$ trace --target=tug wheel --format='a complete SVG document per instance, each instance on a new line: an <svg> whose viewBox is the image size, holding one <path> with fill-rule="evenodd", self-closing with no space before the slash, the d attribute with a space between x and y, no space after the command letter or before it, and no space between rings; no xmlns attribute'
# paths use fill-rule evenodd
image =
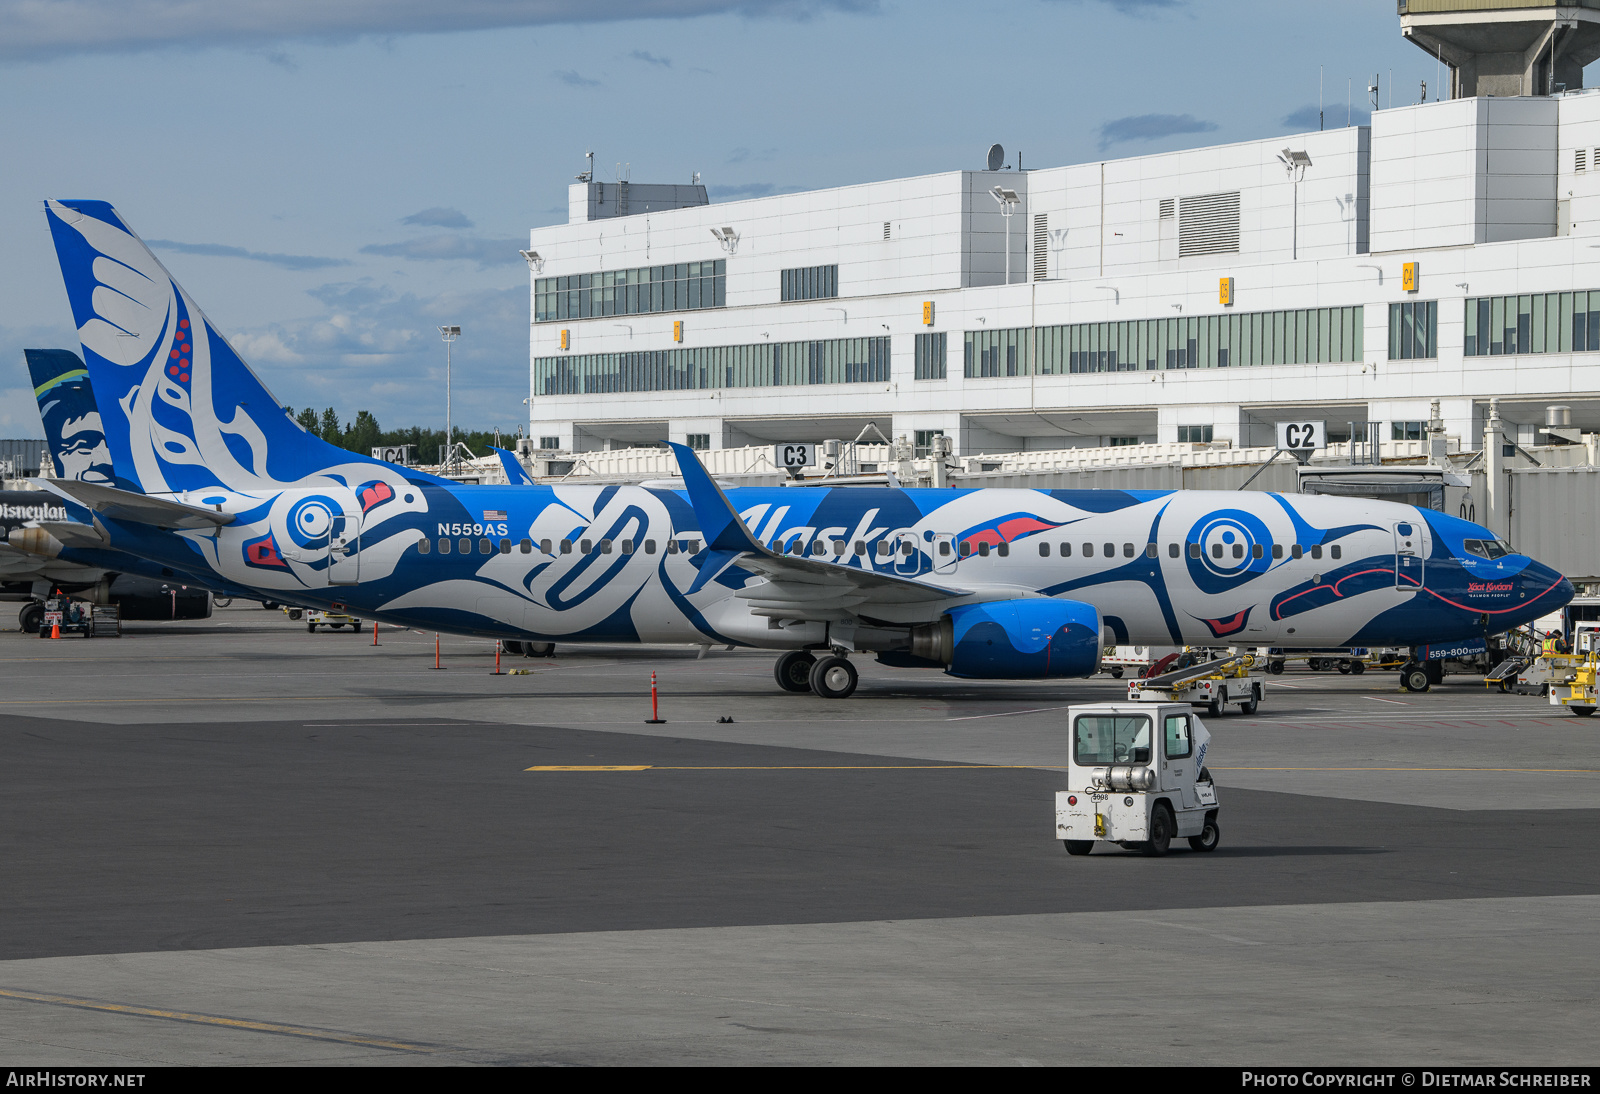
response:
<svg viewBox="0 0 1600 1094"><path fill-rule="evenodd" d="M1079 856L1088 855L1093 848L1094 840L1062 840L1068 855Z"/></svg>
<svg viewBox="0 0 1600 1094"><path fill-rule="evenodd" d="M1580 717L1591 717L1595 712L1596 708L1592 706L1572 706L1570 704L1568 708L1573 715Z"/></svg>
<svg viewBox="0 0 1600 1094"><path fill-rule="evenodd" d="M1216 850L1220 840L1220 830L1215 815L1207 817L1201 833L1196 836L1188 837L1188 843L1192 850L1200 852L1212 852Z"/></svg>
<svg viewBox="0 0 1600 1094"><path fill-rule="evenodd" d="M1153 812L1150 821L1150 838L1145 843L1142 849L1145 855L1151 857L1164 856L1168 851L1175 825L1171 810L1164 804L1159 804Z"/></svg>

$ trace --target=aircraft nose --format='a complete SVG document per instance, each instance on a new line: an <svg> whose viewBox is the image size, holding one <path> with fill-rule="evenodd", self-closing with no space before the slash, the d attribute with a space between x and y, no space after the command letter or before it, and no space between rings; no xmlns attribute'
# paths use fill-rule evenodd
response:
<svg viewBox="0 0 1600 1094"><path fill-rule="evenodd" d="M1535 561L1524 572L1529 604L1537 609L1537 614L1541 615L1556 611L1572 600L1575 595L1575 589L1571 582L1562 574L1550 567Z"/></svg>

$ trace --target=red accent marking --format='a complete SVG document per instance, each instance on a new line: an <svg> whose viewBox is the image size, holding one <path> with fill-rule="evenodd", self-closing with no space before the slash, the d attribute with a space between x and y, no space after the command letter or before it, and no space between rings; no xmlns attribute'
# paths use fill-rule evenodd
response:
<svg viewBox="0 0 1600 1094"><path fill-rule="evenodd" d="M183 343L181 346L182 351L186 353L190 351L191 347L189 343Z"/></svg>
<svg viewBox="0 0 1600 1094"><path fill-rule="evenodd" d="M970 536L967 542L974 544L987 544L994 546L1005 541L996 529L986 529Z"/></svg>
<svg viewBox="0 0 1600 1094"><path fill-rule="evenodd" d="M179 357L179 351L176 347L170 352L170 357L175 359Z"/></svg>
<svg viewBox="0 0 1600 1094"><path fill-rule="evenodd" d="M184 382L188 382L190 378L188 373L184 373L180 375L180 380Z"/></svg>
<svg viewBox="0 0 1600 1094"><path fill-rule="evenodd" d="M360 497L363 512L368 511L377 505L394 497L392 489L386 483L378 482L362 491Z"/></svg>
<svg viewBox="0 0 1600 1094"><path fill-rule="evenodd" d="M1206 621L1213 631L1215 637L1223 637L1231 634L1241 629L1244 625L1249 609L1247 608L1230 617Z"/></svg>
<svg viewBox="0 0 1600 1094"><path fill-rule="evenodd" d="M997 527L1005 542L1010 542L1029 533L1053 528L1055 526L1030 517L1017 517L1003 522Z"/></svg>
<svg viewBox="0 0 1600 1094"><path fill-rule="evenodd" d="M188 328L190 324L189 319L182 319L179 324L180 328Z"/></svg>
<svg viewBox="0 0 1600 1094"><path fill-rule="evenodd" d="M169 369L169 374L174 375L178 375L180 370L178 366L170 366Z"/></svg>

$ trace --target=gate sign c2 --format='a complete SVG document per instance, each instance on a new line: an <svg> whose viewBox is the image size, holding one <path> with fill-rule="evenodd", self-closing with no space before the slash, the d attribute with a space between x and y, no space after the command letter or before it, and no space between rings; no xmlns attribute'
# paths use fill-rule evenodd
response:
<svg viewBox="0 0 1600 1094"><path fill-rule="evenodd" d="M1285 451L1306 453L1326 447L1326 421L1281 421L1276 424L1276 439L1278 448Z"/></svg>
<svg viewBox="0 0 1600 1094"><path fill-rule="evenodd" d="M817 464L818 445L814 443L783 443L775 445L774 454L774 462L780 469L798 469Z"/></svg>

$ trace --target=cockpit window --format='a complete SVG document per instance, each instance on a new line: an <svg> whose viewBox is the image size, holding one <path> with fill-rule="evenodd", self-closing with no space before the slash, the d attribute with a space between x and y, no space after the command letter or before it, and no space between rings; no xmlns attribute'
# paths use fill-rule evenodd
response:
<svg viewBox="0 0 1600 1094"><path fill-rule="evenodd" d="M1464 546L1467 553L1489 560L1496 560L1515 553L1509 544L1504 541L1493 539L1488 540L1464 540Z"/></svg>

